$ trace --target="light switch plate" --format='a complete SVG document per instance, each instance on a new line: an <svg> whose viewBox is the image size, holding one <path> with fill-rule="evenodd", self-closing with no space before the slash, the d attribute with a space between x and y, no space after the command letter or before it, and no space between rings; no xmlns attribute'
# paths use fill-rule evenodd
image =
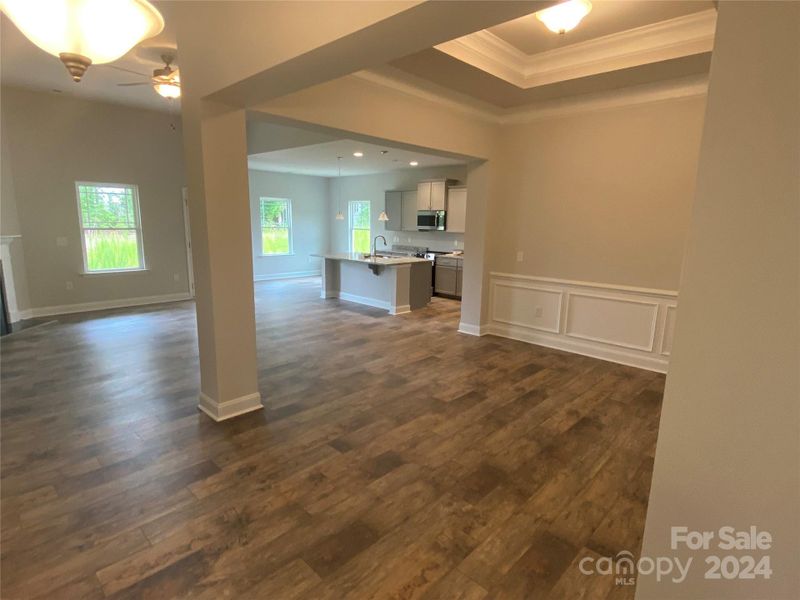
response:
<svg viewBox="0 0 800 600"><path fill-rule="evenodd" d="M522 251L518 251L516 255L516 258L517 262L523 262L524 256L524 255Z"/></svg>
<svg viewBox="0 0 800 600"><path fill-rule="evenodd" d="M66 237L60 236L56 238L56 246L61 247L66 247L68 244L68 238Z"/></svg>

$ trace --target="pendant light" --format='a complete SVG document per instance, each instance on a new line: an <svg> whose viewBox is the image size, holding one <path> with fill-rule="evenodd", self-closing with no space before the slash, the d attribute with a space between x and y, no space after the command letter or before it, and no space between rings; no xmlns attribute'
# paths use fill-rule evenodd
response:
<svg viewBox="0 0 800 600"><path fill-rule="evenodd" d="M381 211L380 216L379 214L378 220L382 222L386 222L389 221L389 218L387 214L384 209L384 211Z"/></svg>
<svg viewBox="0 0 800 600"><path fill-rule="evenodd" d="M45 51L60 58L75 82L79 82L89 65L108 63L118 59L140 42L159 34L164 28L163 16L147 0L0 0L0 8L30 41Z"/></svg>
<svg viewBox="0 0 800 600"><path fill-rule="evenodd" d="M344 220L344 215L341 209L341 186L340 182L341 174L341 161L342 157L338 155L337 159L338 163L337 192L337 212L335 218L337 220Z"/></svg>

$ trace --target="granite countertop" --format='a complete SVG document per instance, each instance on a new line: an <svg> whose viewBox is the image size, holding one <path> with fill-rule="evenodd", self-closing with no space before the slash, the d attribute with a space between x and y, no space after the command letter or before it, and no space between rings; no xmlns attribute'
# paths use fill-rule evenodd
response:
<svg viewBox="0 0 800 600"><path fill-rule="evenodd" d="M361 253L326 253L324 254L311 254L311 256L334 260L339 260L369 264L386 265L386 266L417 263L431 263L427 259L408 256L394 256L386 257L382 256L367 258Z"/></svg>

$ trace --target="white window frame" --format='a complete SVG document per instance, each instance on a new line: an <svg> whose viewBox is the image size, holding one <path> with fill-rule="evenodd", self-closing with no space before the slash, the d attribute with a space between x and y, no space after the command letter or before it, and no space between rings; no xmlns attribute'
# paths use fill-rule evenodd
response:
<svg viewBox="0 0 800 600"><path fill-rule="evenodd" d="M83 273L91 275L100 274L136 272L147 270L145 259L141 219L141 213L138 186L133 184L84 181L75 181L75 194L78 212L83 262ZM79 190L80 186L128 188L132 190L134 204L135 228L106 228L84 227L81 200ZM85 234L87 230L132 230L136 233L139 267L112 269L103 269L89 270Z"/></svg>
<svg viewBox="0 0 800 600"><path fill-rule="evenodd" d="M355 204L364 203L368 205L370 209L369 222L369 227L366 229L369 233L368 237L371 239L371 218L372 220L371 202L366 200L352 200L348 202L348 245L350 253L355 253L353 242L353 233L355 229L353 221L353 207ZM360 230L364 229L359 228Z"/></svg>
<svg viewBox="0 0 800 600"><path fill-rule="evenodd" d="M258 221L259 241L259 248L260 256L263 257L289 256L294 255L293 244L293 211L292 200L287 198L282 198L267 196L259 197L259 217ZM287 202L287 222L289 246L289 251L284 253L264 253L263 242L263 226L262 205L263 201L283 202Z"/></svg>

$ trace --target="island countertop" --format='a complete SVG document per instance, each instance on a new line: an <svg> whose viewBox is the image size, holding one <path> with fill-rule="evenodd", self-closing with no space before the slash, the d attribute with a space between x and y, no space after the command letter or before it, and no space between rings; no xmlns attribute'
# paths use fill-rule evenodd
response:
<svg viewBox="0 0 800 600"><path fill-rule="evenodd" d="M380 256L367 258L361 253L326 253L322 254L311 254L311 256L332 260L338 260L363 263L373 265L379 265L386 266L406 264L432 262L426 259L408 256L392 256L388 257Z"/></svg>

